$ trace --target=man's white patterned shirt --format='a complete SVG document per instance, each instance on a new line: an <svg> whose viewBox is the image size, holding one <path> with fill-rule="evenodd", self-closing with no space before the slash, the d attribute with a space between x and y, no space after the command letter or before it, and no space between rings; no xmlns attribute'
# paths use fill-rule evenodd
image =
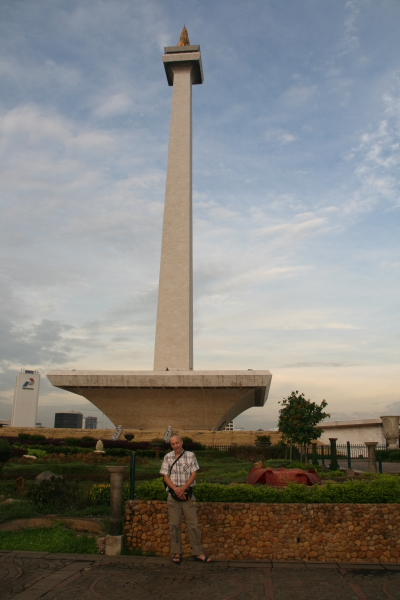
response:
<svg viewBox="0 0 400 600"><path fill-rule="evenodd" d="M177 457L175 455L174 451L173 451L165 455L160 472L161 475L168 475L173 483L177 486L180 487L184 485L190 477L192 473L199 470L199 466L195 454L189 451L185 451L184 453L174 465L173 468L172 466ZM196 482L193 482L190 487L196 486ZM172 470L170 473L170 468L171 466Z"/></svg>

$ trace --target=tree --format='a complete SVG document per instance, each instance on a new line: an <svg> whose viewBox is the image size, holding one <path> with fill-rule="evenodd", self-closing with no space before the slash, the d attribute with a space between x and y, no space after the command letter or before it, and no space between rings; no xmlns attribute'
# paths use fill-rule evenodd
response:
<svg viewBox="0 0 400 600"><path fill-rule="evenodd" d="M311 443L311 440L319 438L322 434L322 430L317 428L318 423L331 416L322 410L328 405L325 399L319 404L306 399L303 393L296 392L292 391L291 395L280 402L283 407L279 412L279 418L278 427L286 442L290 442L291 448L293 443L303 446L307 462L307 454L306 449L307 445Z"/></svg>

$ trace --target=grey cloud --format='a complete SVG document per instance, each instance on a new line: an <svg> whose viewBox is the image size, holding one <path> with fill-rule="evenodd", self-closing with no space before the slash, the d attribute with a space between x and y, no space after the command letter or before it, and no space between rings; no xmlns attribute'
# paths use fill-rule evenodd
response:
<svg viewBox="0 0 400 600"><path fill-rule="evenodd" d="M400 400L391 403L386 406L383 410L385 411L380 414L383 416L387 414L392 415L400 415Z"/></svg>
<svg viewBox="0 0 400 600"><path fill-rule="evenodd" d="M8 362L16 362L21 364L64 363L69 361L72 351L72 347L68 344L68 340L63 337L63 333L72 329L72 327L61 322L48 319L44 319L38 324L31 325L27 321L23 326L10 323L6 324L6 335L3 334L0 349L0 358Z"/></svg>

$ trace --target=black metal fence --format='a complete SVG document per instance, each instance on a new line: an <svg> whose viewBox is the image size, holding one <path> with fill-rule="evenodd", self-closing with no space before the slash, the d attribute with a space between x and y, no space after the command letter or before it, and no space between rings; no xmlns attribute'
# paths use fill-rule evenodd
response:
<svg viewBox="0 0 400 600"><path fill-rule="evenodd" d="M336 447L338 460L347 459L349 454L349 449L350 447L350 457L353 459L366 459L368 456L368 450L366 444L350 444L349 448L347 444L337 444ZM318 458L330 458L330 445L317 444L317 452ZM213 450L228 451L233 445L207 445L207 449ZM386 444L376 445L376 451L387 450ZM310 444L307 448L307 453L310 457L312 454L312 447ZM294 445L294 446L300 450L300 448Z"/></svg>
<svg viewBox="0 0 400 600"><path fill-rule="evenodd" d="M344 459L348 458L350 451L350 457L353 459L366 459L368 456L368 447L364 444L336 444L337 456L338 460ZM326 445L317 445L317 453L319 458L323 456L323 454L325 458L330 458L330 446ZM387 449L386 444L376 445L376 451L385 450ZM308 454L311 455L312 453L312 449L311 445L308 449Z"/></svg>

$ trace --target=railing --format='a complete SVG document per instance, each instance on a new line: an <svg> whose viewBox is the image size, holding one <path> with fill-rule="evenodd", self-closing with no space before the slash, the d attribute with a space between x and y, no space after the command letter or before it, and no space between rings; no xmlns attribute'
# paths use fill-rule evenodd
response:
<svg viewBox="0 0 400 600"><path fill-rule="evenodd" d="M368 456L368 450L366 444L336 444L337 456L338 460L343 460L348 458L350 449L350 455L351 459L366 459ZM317 453L319 458L330 459L330 445L317 445ZM376 451L387 450L386 444L381 444L376 446ZM307 451L309 456L313 455L312 454L312 447L308 445Z"/></svg>
<svg viewBox="0 0 400 600"><path fill-rule="evenodd" d="M367 446L364 444L350 444L351 459L362 459L367 458L368 454ZM336 444L338 460L348 458L348 448L347 444ZM317 451L318 457L330 458L330 446L326 444L317 445ZM225 445L217 444L215 445L207 445L207 449L213 450L228 451L233 445ZM384 444L376 445L376 451L386 450L387 446ZM308 455L312 456L312 447L310 444L307 448ZM292 446L295 447L300 451L300 447L296 445ZM248 445L252 445L256 446L256 444L246 444ZM287 445L288 449L289 445Z"/></svg>

